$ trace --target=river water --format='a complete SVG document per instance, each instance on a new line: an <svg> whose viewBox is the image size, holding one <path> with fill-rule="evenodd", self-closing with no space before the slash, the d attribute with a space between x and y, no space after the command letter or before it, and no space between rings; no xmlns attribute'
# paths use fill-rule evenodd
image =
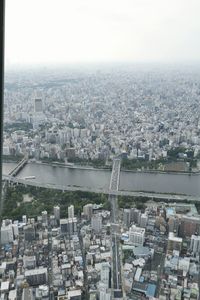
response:
<svg viewBox="0 0 200 300"><path fill-rule="evenodd" d="M200 175L176 174L170 174L134 172L120 172L120 190L133 191L141 191L163 193L173 193L200 196ZM62 186L66 186L68 185L84 187L108 189L111 172L108 170L101 170L83 169L62 167L30 163L28 163L18 175L19 178L23 178L29 176L33 176L37 177L32 181L37 181L46 184L56 184ZM6 174L17 164L11 163L3 163L3 173Z"/></svg>

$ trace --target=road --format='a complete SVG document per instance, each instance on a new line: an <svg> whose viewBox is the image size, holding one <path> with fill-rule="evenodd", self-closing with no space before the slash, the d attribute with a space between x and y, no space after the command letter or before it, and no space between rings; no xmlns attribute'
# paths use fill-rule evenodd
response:
<svg viewBox="0 0 200 300"><path fill-rule="evenodd" d="M118 210L118 202L117 195L116 195L112 193L118 191L119 184L120 170L120 166L121 162L120 159L115 159L113 162L113 166L111 175L109 193L109 198L108 198L111 205L111 228L112 250L112 280L113 298L122 298L122 290L121 269L121 265L119 249L119 240L118 233L120 232L120 228L118 218L119 217Z"/></svg>

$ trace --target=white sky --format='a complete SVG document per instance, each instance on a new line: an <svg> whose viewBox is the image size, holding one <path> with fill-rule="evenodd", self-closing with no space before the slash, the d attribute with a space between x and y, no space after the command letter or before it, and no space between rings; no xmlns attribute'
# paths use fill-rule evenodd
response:
<svg viewBox="0 0 200 300"><path fill-rule="evenodd" d="M121 62L125 61L138 62L200 62L200 0L6 0L6 63L11 64L54 63Z"/></svg>

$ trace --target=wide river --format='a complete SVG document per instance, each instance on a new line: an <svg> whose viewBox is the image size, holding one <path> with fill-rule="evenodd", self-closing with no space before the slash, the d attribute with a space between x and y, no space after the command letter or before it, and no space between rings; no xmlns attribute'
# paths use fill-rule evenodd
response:
<svg viewBox="0 0 200 300"><path fill-rule="evenodd" d="M141 191L163 193L173 193L200 196L200 174L193 175L181 174L170 174L134 172L127 172L121 171L120 176L120 185L119 190L134 191ZM29 176L35 176L36 178L31 180L47 184L56 184L62 186L70 185L83 187L107 189L109 186L111 172L108 170L99 170L72 168L63 167L29 163L23 169L17 176L21 178ZM3 174L8 174L16 164L12 163L3 163Z"/></svg>

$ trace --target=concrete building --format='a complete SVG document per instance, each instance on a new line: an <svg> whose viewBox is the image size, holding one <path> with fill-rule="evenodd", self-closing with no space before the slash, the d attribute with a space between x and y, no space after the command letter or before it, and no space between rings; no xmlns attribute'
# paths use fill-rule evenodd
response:
<svg viewBox="0 0 200 300"><path fill-rule="evenodd" d="M102 227L102 216L98 215L93 215L91 221L91 225L93 230L97 233L99 233L101 231Z"/></svg>
<svg viewBox="0 0 200 300"><path fill-rule="evenodd" d="M168 241L168 243L167 248L169 252L173 252L173 250L181 251L183 239L179 237L176 237L173 232L169 232Z"/></svg>
<svg viewBox="0 0 200 300"><path fill-rule="evenodd" d="M35 239L35 228L33 224L29 224L25 226L24 227L24 237L26 241L33 241L31 240Z"/></svg>
<svg viewBox="0 0 200 300"><path fill-rule="evenodd" d="M93 204L88 204L84 206L83 207L83 213L85 217L89 220L92 218L93 210Z"/></svg>
<svg viewBox="0 0 200 300"><path fill-rule="evenodd" d="M125 227L129 228L131 220L131 213L130 209L124 209L123 214L123 222Z"/></svg>
<svg viewBox="0 0 200 300"><path fill-rule="evenodd" d="M48 223L48 216L47 211L42 211L42 222L46 227Z"/></svg>
<svg viewBox="0 0 200 300"><path fill-rule="evenodd" d="M129 231L129 242L134 245L137 246L143 245L144 244L145 236L145 229L143 228L138 227L134 225L132 225Z"/></svg>
<svg viewBox="0 0 200 300"><path fill-rule="evenodd" d="M194 254L196 254L200 253L200 236L192 235L191 237L190 248Z"/></svg>
<svg viewBox="0 0 200 300"><path fill-rule="evenodd" d="M1 244L5 244L13 242L14 239L13 230L12 224L10 224L6 225L3 221L3 223L1 227Z"/></svg>
<svg viewBox="0 0 200 300"><path fill-rule="evenodd" d="M60 207L58 206L54 206L53 210L54 212L54 214L56 221L60 221Z"/></svg>
<svg viewBox="0 0 200 300"><path fill-rule="evenodd" d="M23 262L24 268L30 269L34 269L36 266L36 257L34 256L24 256L23 258Z"/></svg>
<svg viewBox="0 0 200 300"><path fill-rule="evenodd" d="M190 237L195 234L199 234L200 232L200 219L199 215L198 217L183 215L181 219L180 226L180 236L183 237Z"/></svg>
<svg viewBox="0 0 200 300"><path fill-rule="evenodd" d="M62 234L67 234L72 235L77 232L77 218L73 217L75 218L61 219L60 220L60 229Z"/></svg>
<svg viewBox="0 0 200 300"><path fill-rule="evenodd" d="M36 268L38 269L34 269L26 270L25 273L25 277L30 286L33 286L45 284L47 283L48 277L47 268Z"/></svg>
<svg viewBox="0 0 200 300"><path fill-rule="evenodd" d="M141 211L135 208L132 208L131 211L131 222L135 222L133 223L138 224L140 223Z"/></svg>
<svg viewBox="0 0 200 300"><path fill-rule="evenodd" d="M140 223L140 227L145 228L146 228L148 220L148 215L146 213L142 213L144 214L141 214Z"/></svg>
<svg viewBox="0 0 200 300"><path fill-rule="evenodd" d="M68 218L74 218L74 205L70 205L68 208Z"/></svg>
<svg viewBox="0 0 200 300"><path fill-rule="evenodd" d="M103 282L106 286L107 289L109 287L110 271L110 264L107 262L103 262L101 265L101 282Z"/></svg>

